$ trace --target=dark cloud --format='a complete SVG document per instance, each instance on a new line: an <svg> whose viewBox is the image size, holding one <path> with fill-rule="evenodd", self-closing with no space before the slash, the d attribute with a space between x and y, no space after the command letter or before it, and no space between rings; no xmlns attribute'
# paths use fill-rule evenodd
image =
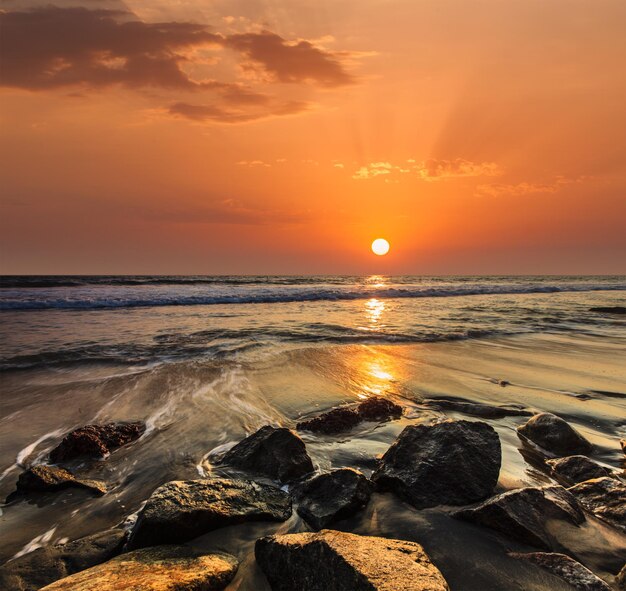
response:
<svg viewBox="0 0 626 591"><path fill-rule="evenodd" d="M324 86L333 87L354 83L353 77L346 72L340 60L341 55L323 51L307 41L300 41L296 43L290 43L278 35L269 31L263 31L259 33L234 34L224 38L225 45L236 50L254 62L260 65L278 81L288 83L314 82Z"/></svg>
<svg viewBox="0 0 626 591"><path fill-rule="evenodd" d="M225 107L218 105L197 105L181 102L175 103L169 107L168 112L173 115L183 117L194 121L205 122L209 121L227 123L244 123L265 118L297 114L309 109L308 103L297 101L292 101L286 103L270 105L266 105L264 109L245 110L241 110Z"/></svg>
<svg viewBox="0 0 626 591"><path fill-rule="evenodd" d="M353 79L345 70L340 60L341 55L321 50L306 40L292 43L271 32L222 35L201 24L172 22L150 23L140 21L132 13L121 10L45 7L31 10L0 12L2 66L0 85L36 90L76 85L99 87L118 85L129 87L154 87L183 90L218 90L225 100L240 104L261 104L267 99L262 95L246 90L239 85L193 80L183 66L193 62L192 50L211 45L230 49L240 54L247 62L265 70L276 81L294 83L310 82L329 87L352 83Z"/></svg>

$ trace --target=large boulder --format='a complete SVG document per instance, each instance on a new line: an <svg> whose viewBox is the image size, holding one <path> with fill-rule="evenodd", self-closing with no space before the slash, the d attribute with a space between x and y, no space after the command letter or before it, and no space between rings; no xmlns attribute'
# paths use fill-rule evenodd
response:
<svg viewBox="0 0 626 591"><path fill-rule="evenodd" d="M235 557L225 554L202 554L188 547L182 546L161 546L139 550L121 555L107 562L62 579L43 588L42 591L203 591L222 590L234 577L239 563Z"/></svg>
<svg viewBox="0 0 626 591"><path fill-rule="evenodd" d="M552 476L567 486L570 486L590 479L606 477L612 474L611 470L596 463L585 456L578 455L548 460L545 463L550 467Z"/></svg>
<svg viewBox="0 0 626 591"><path fill-rule="evenodd" d="M499 437L493 428L486 423L461 420L440 422L429 425L414 425L406 427L383 456L372 479L380 490L394 492L417 508L425 508L443 504L454 505L463 505L484 499L492 493L497 483L501 462L501 449Z"/></svg>
<svg viewBox="0 0 626 591"><path fill-rule="evenodd" d="M496 419L511 416L532 416L533 412L520 408L501 406L497 406L455 399L445 398L430 398L423 401L426 406L441 410L448 410L482 418Z"/></svg>
<svg viewBox="0 0 626 591"><path fill-rule="evenodd" d="M528 561L552 573L567 582L574 589L578 591L611 591L609 585L580 563L566 555L558 553L551 553L535 552L533 553L511 553L510 555L516 558Z"/></svg>
<svg viewBox="0 0 626 591"><path fill-rule="evenodd" d="M297 479L313 471L313 464L306 450L304 442L292 431L286 428L277 428L270 426L265 426L260 429L237 444L224 455L221 461L224 464L240 469L268 477L281 482L286 482Z"/></svg>
<svg viewBox="0 0 626 591"><path fill-rule="evenodd" d="M127 422L125 423L110 423L102 425L87 425L74 430L67 434L59 444L49 453L51 463L60 463L82 458L103 458L109 455L112 451L137 439L145 432L146 427L143 422Z"/></svg>
<svg viewBox="0 0 626 591"><path fill-rule="evenodd" d="M602 477L585 481L567 489L582 503L582 505L599 517L609 522L622 528L626 529L626 485L619 480L607 477Z"/></svg>
<svg viewBox="0 0 626 591"><path fill-rule="evenodd" d="M373 487L372 483L361 473L353 469L345 468L325 474L319 475L307 483L299 493L300 502L296 512L313 528L319 530L338 520L349 517L364 507L369 501Z"/></svg>
<svg viewBox="0 0 626 591"><path fill-rule="evenodd" d="M517 433L555 456L567 456L575 454L588 454L592 449L592 445L563 419L551 413L541 413L532 417L523 425L517 428Z"/></svg>
<svg viewBox="0 0 626 591"><path fill-rule="evenodd" d="M498 531L520 542L548 551L556 549L558 545L550 529L550 521L559 520L578 526L586 520L581 506L567 490L560 486L548 486L538 488L530 487L508 491L489 499L476 507L455 512L454 516Z"/></svg>
<svg viewBox="0 0 626 591"><path fill-rule="evenodd" d="M108 491L105 483L98 480L77 478L69 471L61 467L39 464L32 467L21 473L16 484L16 491L10 495L8 500L25 496L33 492L45 492L56 491L72 487L85 489L97 495L103 495Z"/></svg>
<svg viewBox="0 0 626 591"><path fill-rule="evenodd" d="M207 479L188 481L173 481L165 484L154 491L139 514L128 543L128 548L137 548L162 544L181 543L222 527L250 521L284 521L289 518L292 512L291 498L289 494L275 487L246 480Z"/></svg>
<svg viewBox="0 0 626 591"><path fill-rule="evenodd" d="M331 530L323 530L319 532L269 536L258 540L255 549L257 562L265 574L273 591L448 591L449 587L438 569L433 565L421 546L416 543L376 537L363 536Z"/></svg>
<svg viewBox="0 0 626 591"><path fill-rule="evenodd" d="M27 554L21 556L0 567L0 589L19 591L35 591L57 580L109 560L121 552L126 533L121 529L112 529L65 543L39 548Z"/></svg>
<svg viewBox="0 0 626 591"><path fill-rule="evenodd" d="M297 423L296 429L300 431L307 431L325 434L334 434L347 431L364 421L384 421L396 419L402 416L402 407L383 396L373 396L355 405L336 408L309 419Z"/></svg>

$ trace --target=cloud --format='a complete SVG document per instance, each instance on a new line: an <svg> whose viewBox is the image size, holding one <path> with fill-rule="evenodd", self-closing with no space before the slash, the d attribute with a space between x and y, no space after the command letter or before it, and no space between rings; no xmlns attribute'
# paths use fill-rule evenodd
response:
<svg viewBox="0 0 626 591"><path fill-rule="evenodd" d="M406 174L415 173L424 181L435 181L454 178L488 176L495 176L501 174L498 164L491 162L474 163L460 158L453 160L441 160L429 159L419 163L412 159L406 160L407 164L400 166L387 162L374 162L359 168L351 177L358 180L374 178L381 175L388 175L394 173ZM392 182L387 178L385 182Z"/></svg>
<svg viewBox="0 0 626 591"><path fill-rule="evenodd" d="M262 109L239 109L221 106L219 104L199 105L180 102L172 104L168 109L169 114L198 122L214 122L235 124L249 122L274 117L298 114L307 111L310 107L309 103L298 101L268 105L264 105Z"/></svg>
<svg viewBox="0 0 626 591"><path fill-rule="evenodd" d="M262 94L252 92L238 85L215 81L195 80L188 72L190 64L209 65L193 53L202 48L228 48L240 55L246 67L254 66L263 70L275 81L293 83L312 83L327 87L334 87L352 83L354 78L345 70L341 60L346 54L326 51L305 40L291 42L270 31L251 32L226 35L210 30L207 25L184 22L149 23L138 20L133 13L120 10L46 7L31 10L0 12L2 67L1 85L36 90L82 85L93 87L120 85L131 88L150 87L183 90L218 90L228 102L260 104L265 100Z"/></svg>
<svg viewBox="0 0 626 591"><path fill-rule="evenodd" d="M265 30L258 33L251 32L230 35L224 38L224 45L238 51L254 63L259 65L277 81L285 83L294 83L311 82L330 87L336 87L351 84L356 81L344 68L340 58L347 57L347 53L332 53L319 48L305 40L290 42L274 33Z"/></svg>
<svg viewBox="0 0 626 591"><path fill-rule="evenodd" d="M554 181L547 183L542 183L524 182L513 184L481 184L476 188L475 195L480 196L496 197L507 196L518 196L522 195L543 193L552 194L557 192L565 186L583 181L586 177L579 177L575 179L571 179L563 177L557 177Z"/></svg>

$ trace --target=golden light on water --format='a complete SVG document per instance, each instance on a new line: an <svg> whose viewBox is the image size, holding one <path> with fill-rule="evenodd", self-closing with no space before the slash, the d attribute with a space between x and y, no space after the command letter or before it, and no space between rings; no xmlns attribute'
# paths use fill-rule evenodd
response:
<svg viewBox="0 0 626 591"><path fill-rule="evenodd" d="M390 246L389 242L383 238L376 238L372 243L371 248L374 254L381 256L385 255L389 252Z"/></svg>

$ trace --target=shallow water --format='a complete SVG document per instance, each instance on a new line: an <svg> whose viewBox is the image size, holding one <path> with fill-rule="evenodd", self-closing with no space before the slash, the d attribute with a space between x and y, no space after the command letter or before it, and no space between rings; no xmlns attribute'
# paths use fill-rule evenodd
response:
<svg viewBox="0 0 626 591"><path fill-rule="evenodd" d="M379 425L365 424L346 435L331 437L302 436L319 470L351 466L370 474L377 456L384 452L404 426L445 416L478 420L460 413L435 411L422 403L424 397L449 396L492 404L515 404L562 415L594 443L593 459L613 468L625 467L618 440L626 435L626 322L622 317L588 312L591 306L626 305L625 278L572 278L392 279L379 277L366 279L323 278L324 285L300 278L276 278L268 290L325 290L329 284L353 294L367 286L369 297L249 303L99 307L57 307L21 309L5 305L2 311L0 430L0 498L9 495L22 468L40 459L71 428L91 422L143 419L150 428L141 440L81 470L115 484L114 491L98 499L76 490L2 506L0 561L43 544L92 533L115 524L134 514L156 486L171 479L196 478L214 471L208 453L235 442L264 424L294 426L299 417L375 394L387 396L406 406L403 419ZM390 495L376 495L364 512L336 526L343 530L413 540L423 545L455 591L483 591L568 589L536 568L506 556L509 550L529 550L494 532L452 519L446 507L417 511ZM229 589L262 591L269 588L253 562L253 542L265 533L306 530L296 514L285 524L254 524L222 529L194 541L195 546L232 551L242 559L242 567ZM567 550L608 581L626 559L626 537L592 518L583 528L565 528L561 535ZM48 278L43 288L13 284L0 290L0 309L7 301L49 302L51 290L64 301L88 301L80 290L90 290L90 300L130 301L129 290L163 288L161 284L136 285L90 284L51 286ZM525 417L486 420L498 431L504 449L499 491L551 480L524 458L515 429ZM197 288L211 295L214 283L165 284L181 301ZM435 283L449 291L463 285L476 295L425 296ZM217 290L265 289L269 280L237 284L217 282ZM390 297L399 286L421 293L415 297Z"/></svg>

